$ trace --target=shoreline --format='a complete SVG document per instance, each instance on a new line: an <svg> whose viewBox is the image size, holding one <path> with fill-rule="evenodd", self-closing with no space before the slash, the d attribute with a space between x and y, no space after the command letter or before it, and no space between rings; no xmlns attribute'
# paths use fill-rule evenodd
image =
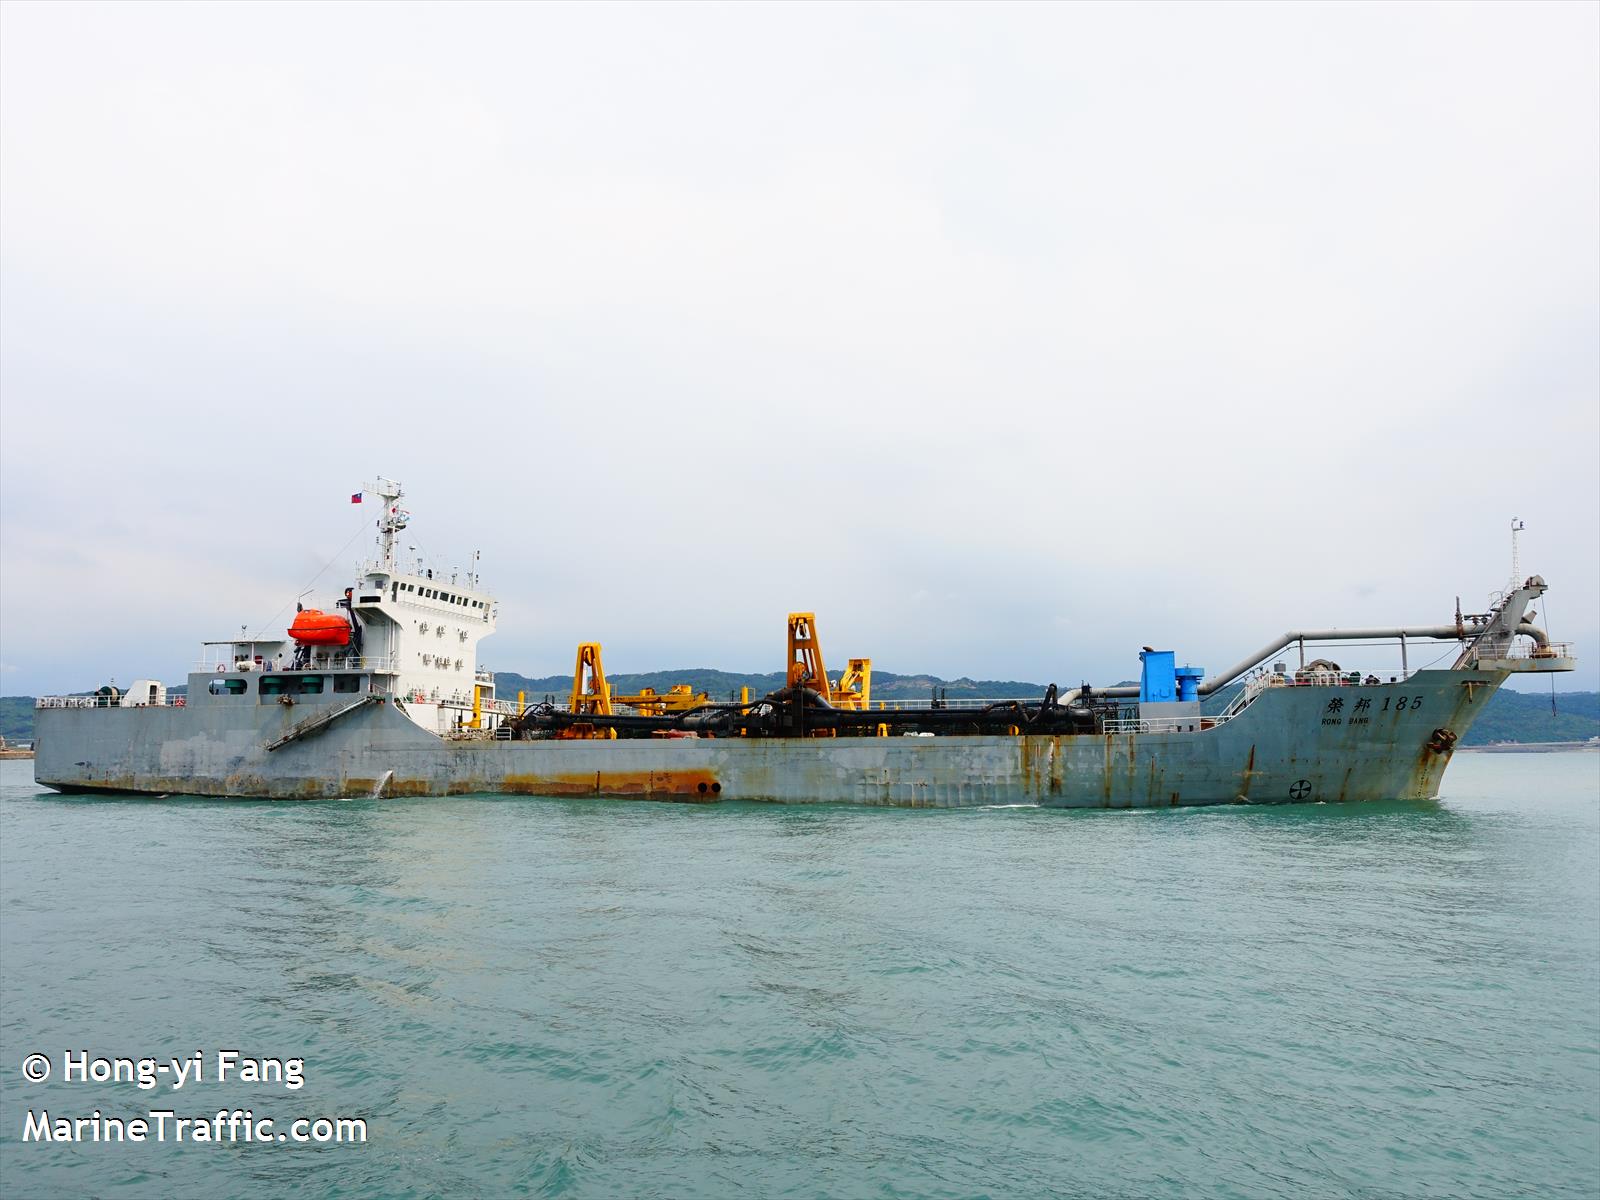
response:
<svg viewBox="0 0 1600 1200"><path fill-rule="evenodd" d="M1550 753L1576 751L1600 751L1600 743L1588 741L1567 741L1565 742L1528 742L1524 743L1506 742L1485 745L1463 746L1457 747L1456 753Z"/></svg>

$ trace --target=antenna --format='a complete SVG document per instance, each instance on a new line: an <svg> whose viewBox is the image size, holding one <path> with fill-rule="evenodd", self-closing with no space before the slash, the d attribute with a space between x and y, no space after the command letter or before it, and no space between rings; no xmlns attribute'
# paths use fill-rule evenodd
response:
<svg viewBox="0 0 1600 1200"><path fill-rule="evenodd" d="M400 483L379 476L375 484L370 486L380 499L382 510L378 520L380 558L377 565L383 570L391 572L395 569L395 546L396 534L407 527L410 515L399 503L404 495Z"/></svg>
<svg viewBox="0 0 1600 1200"><path fill-rule="evenodd" d="M1511 547L1512 551L1511 576L1507 590L1508 594L1516 590L1520 585L1522 578L1520 573L1519 556L1519 533L1525 529L1525 524L1519 519L1513 518L1511 522Z"/></svg>

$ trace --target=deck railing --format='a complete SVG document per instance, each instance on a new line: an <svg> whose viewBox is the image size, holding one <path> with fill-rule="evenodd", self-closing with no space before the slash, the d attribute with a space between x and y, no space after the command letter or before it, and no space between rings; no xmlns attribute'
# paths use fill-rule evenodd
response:
<svg viewBox="0 0 1600 1200"><path fill-rule="evenodd" d="M185 695L166 696L156 700L131 701L127 696L112 697L101 695L81 696L43 696L36 698L35 709L56 708L112 708L135 707L184 707L187 700Z"/></svg>
<svg viewBox="0 0 1600 1200"><path fill-rule="evenodd" d="M395 673L401 669L398 658L394 656L384 656L338 655L324 660L314 661L303 667L293 669L304 672L369 671L383 673ZM274 665L270 668L256 665L253 661L242 671L235 663L212 659L198 661L193 668L193 672L216 674L231 673L268 674L290 671L291 667Z"/></svg>
<svg viewBox="0 0 1600 1200"><path fill-rule="evenodd" d="M916 711L934 709L969 711L980 710L995 704L1037 704L1041 698L1036 695L1028 697L980 698L962 698L933 700L929 698L899 699L881 701L875 700L868 706L870 711Z"/></svg>
<svg viewBox="0 0 1600 1200"><path fill-rule="evenodd" d="M1198 725L1201 731L1229 721L1234 714L1219 714L1214 716L1164 717L1151 718L1131 717L1107 718L1103 724L1103 732L1120 734L1137 733L1143 734L1182 731L1187 731Z"/></svg>
<svg viewBox="0 0 1600 1200"><path fill-rule="evenodd" d="M1482 657L1514 660L1521 659L1534 659L1567 658L1573 657L1573 642L1549 642L1545 647L1521 638L1512 639L1511 644L1497 649L1480 651Z"/></svg>

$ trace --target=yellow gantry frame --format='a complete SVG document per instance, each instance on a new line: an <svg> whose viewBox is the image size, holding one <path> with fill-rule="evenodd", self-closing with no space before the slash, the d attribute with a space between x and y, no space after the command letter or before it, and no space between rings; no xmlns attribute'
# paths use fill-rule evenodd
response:
<svg viewBox="0 0 1600 1200"><path fill-rule="evenodd" d="M788 686L805 686L818 692L836 707L854 710L869 710L871 693L871 659L853 657L836 686L827 676L814 613L790 613L788 619L788 648L786 677ZM572 714L613 716L613 702L629 705L650 716L685 710L708 700L706 694L696 694L689 685L676 685L665 696L645 687L639 694L613 697L604 673L601 643L580 643L577 649L570 706ZM597 731L585 725L573 728L566 736L615 737L615 730ZM742 692L747 702L748 688Z"/></svg>
<svg viewBox="0 0 1600 1200"><path fill-rule="evenodd" d="M836 707L860 710L870 709L871 681L871 659L851 658L846 672L840 677L837 688L833 689L832 700Z"/></svg>
<svg viewBox="0 0 1600 1200"><path fill-rule="evenodd" d="M826 696L832 688L827 677L820 644L816 631L814 614L806 612L788 614L786 687L806 686Z"/></svg>
<svg viewBox="0 0 1600 1200"><path fill-rule="evenodd" d="M786 686L804 686L817 691L836 707L863 710L870 705L871 659L851 659L847 670L836 685L828 679L813 612L789 613L788 622Z"/></svg>
<svg viewBox="0 0 1600 1200"><path fill-rule="evenodd" d="M578 646L573 683L570 710L573 714L612 715L611 694L603 672L601 643L582 643Z"/></svg>

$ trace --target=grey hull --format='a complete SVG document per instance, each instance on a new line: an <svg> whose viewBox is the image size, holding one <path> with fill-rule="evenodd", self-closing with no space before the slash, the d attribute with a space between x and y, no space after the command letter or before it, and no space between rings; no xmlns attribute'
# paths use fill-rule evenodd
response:
<svg viewBox="0 0 1600 1200"><path fill-rule="evenodd" d="M1369 686L1273 688L1225 724L1195 732L1059 736L491 741L441 739L420 728L382 697L340 708L231 703L200 696L184 707L41 709L36 713L35 779L54 789L267 798L473 794L583 795L690 801L726 800L947 807L1005 804L1111 808L1427 798L1436 796L1455 741L1466 733L1506 674L1502 671L1421 671L1403 683Z"/></svg>

